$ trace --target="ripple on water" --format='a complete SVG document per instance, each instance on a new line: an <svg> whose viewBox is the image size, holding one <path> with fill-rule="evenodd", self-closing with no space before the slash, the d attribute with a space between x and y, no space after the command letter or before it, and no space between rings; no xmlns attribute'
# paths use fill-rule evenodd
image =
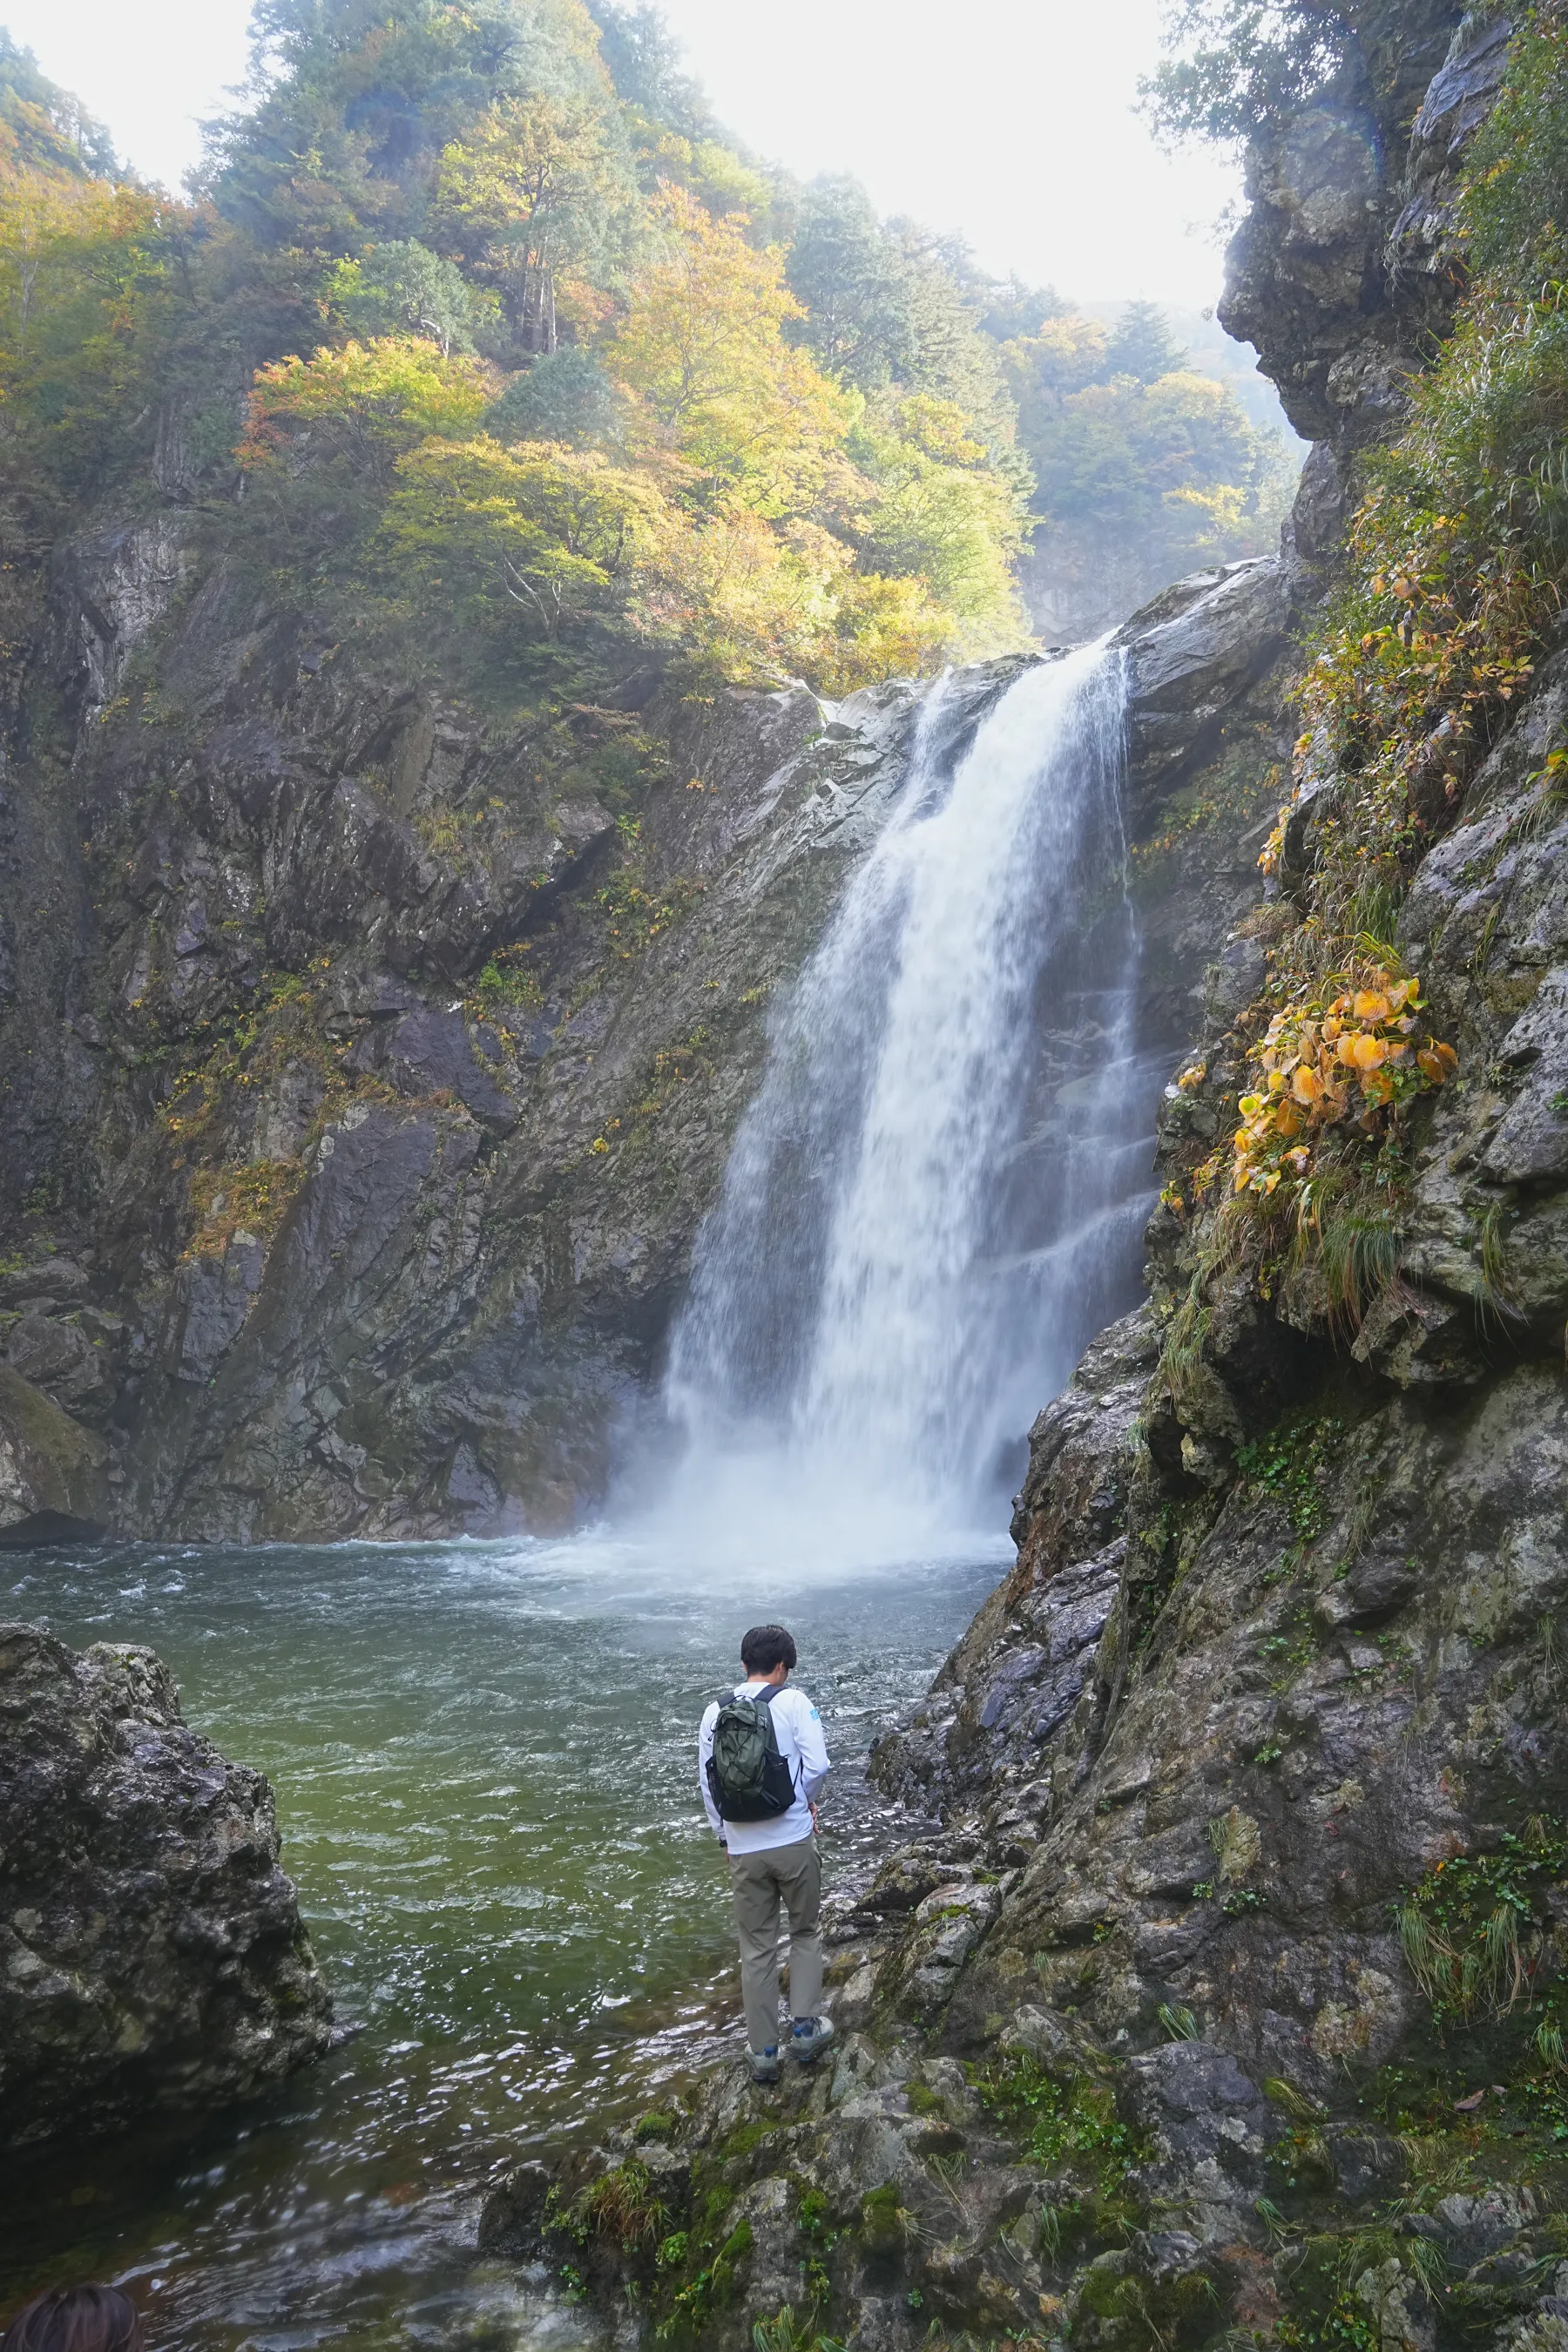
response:
<svg viewBox="0 0 1568 2352"><path fill-rule="evenodd" d="M1005 1549L986 1541L858 1573L825 1561L815 1573L702 1570L658 1538L594 1534L567 1542L229 1549L116 1548L15 1556L0 1563L0 1610L47 1624L73 1644L106 1637L151 1643L175 1670L190 1721L274 1780L289 1868L337 1997L341 2037L329 2060L264 2103L194 2126L153 2128L87 2150L34 2151L1 2182L0 2310L56 2279L112 2275L133 2283L158 2352L378 2343L395 2348L489 2340L570 2352L594 2340L587 2317L552 2302L545 2281L472 2256L481 2185L498 2159L624 2104L624 2053L635 2043L673 2072L709 2037L730 1957L725 1887L697 1800L691 1742L700 1708L729 1675L744 1625L776 1614L791 1624L838 1760L851 1766L880 1726L912 1703L994 1579Z"/></svg>

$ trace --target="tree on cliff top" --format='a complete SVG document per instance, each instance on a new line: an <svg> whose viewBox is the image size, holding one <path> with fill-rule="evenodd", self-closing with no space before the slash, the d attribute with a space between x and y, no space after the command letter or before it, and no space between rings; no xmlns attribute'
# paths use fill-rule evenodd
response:
<svg viewBox="0 0 1568 2352"><path fill-rule="evenodd" d="M1299 106L1340 76L1355 47L1347 12L1319 0L1172 0L1165 16L1166 57L1141 86L1145 110L1157 133L1173 141L1196 136L1226 143L1244 141Z"/></svg>

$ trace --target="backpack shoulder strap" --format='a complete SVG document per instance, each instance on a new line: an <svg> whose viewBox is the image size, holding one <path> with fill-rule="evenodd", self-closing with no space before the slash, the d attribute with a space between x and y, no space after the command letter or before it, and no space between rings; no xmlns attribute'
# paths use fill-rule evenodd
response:
<svg viewBox="0 0 1568 2352"><path fill-rule="evenodd" d="M770 1705L786 1689L786 1685L764 1684L762 1687L752 1695L754 1701Z"/></svg>

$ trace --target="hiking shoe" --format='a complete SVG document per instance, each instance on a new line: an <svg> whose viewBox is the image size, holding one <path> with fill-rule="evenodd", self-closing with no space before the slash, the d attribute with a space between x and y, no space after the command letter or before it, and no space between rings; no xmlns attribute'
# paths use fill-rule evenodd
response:
<svg viewBox="0 0 1568 2352"><path fill-rule="evenodd" d="M773 2045L761 2052L747 2051L753 2083L760 2085L776 2084L781 2077L777 2046Z"/></svg>
<svg viewBox="0 0 1568 2352"><path fill-rule="evenodd" d="M811 2063L835 2038L832 2021L825 2017L794 2020L790 2046L793 2056L802 2063Z"/></svg>

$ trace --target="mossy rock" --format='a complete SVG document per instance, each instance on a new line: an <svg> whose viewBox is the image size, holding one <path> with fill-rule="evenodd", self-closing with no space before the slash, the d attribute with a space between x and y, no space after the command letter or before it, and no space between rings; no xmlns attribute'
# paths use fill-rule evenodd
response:
<svg viewBox="0 0 1568 2352"><path fill-rule="evenodd" d="M867 2254L885 2261L901 2254L905 2244L905 2219L896 2183L889 2182L866 2194L861 2200L859 2235Z"/></svg>
<svg viewBox="0 0 1568 2352"><path fill-rule="evenodd" d="M1116 2352L1172 2352L1176 2346L1195 2345L1213 2336L1224 2317L1219 2293L1208 2273L1195 2268L1154 2280L1140 2270L1134 2253L1123 2247L1098 2255L1079 2278L1076 2298L1074 2341Z"/></svg>
<svg viewBox="0 0 1568 2352"><path fill-rule="evenodd" d="M107 1447L44 1393L7 1366L0 1365L0 1527L25 1530L29 1520L57 1517L81 1523L84 1529L97 1529L105 1514Z"/></svg>

